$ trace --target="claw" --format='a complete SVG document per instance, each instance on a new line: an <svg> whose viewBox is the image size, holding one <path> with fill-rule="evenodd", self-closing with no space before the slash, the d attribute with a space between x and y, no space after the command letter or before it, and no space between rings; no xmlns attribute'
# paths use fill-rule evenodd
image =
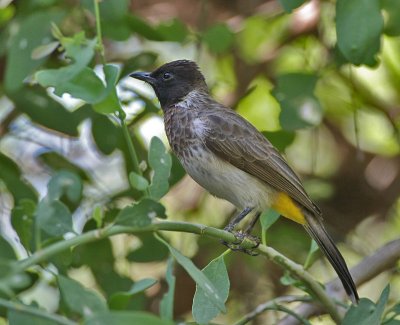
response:
<svg viewBox="0 0 400 325"><path fill-rule="evenodd" d="M251 256L255 256L259 255L253 250L259 246L261 241L259 237L251 235L241 231L235 232L231 230L227 229L226 230L227 226L224 230L231 232L235 237L237 241L230 243L227 242L222 240L221 243L226 246L233 251L238 251L242 252ZM243 248L241 245L245 239L248 239L256 243L252 248Z"/></svg>

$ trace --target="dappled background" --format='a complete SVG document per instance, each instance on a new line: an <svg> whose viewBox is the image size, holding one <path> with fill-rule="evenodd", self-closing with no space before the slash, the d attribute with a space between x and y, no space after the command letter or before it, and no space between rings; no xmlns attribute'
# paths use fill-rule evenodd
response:
<svg viewBox="0 0 400 325"><path fill-rule="evenodd" d="M168 61L185 58L195 60L201 68L214 97L237 111L262 131L283 154L301 177L308 192L321 208L327 225L349 264L353 266L387 242L397 238L400 231L400 41L399 4L389 0L380 1L385 24L381 27L375 11L367 6L339 9L334 1L311 0L291 12L291 1L193 0L160 1L156 0L106 0L99 2L106 63L116 63L121 69L117 89L141 169L146 177L152 177L146 162L151 138L156 135L168 146L163 129L162 115L153 91L145 83L125 77L135 70L149 71ZM96 83L91 79L51 82L35 72L44 69L56 69L83 60L81 56L66 56L59 44L59 36L94 39L96 31L93 1L18 0L0 2L0 70L2 77L0 105L0 221L2 236L14 244L20 258L35 251L32 223L37 202L48 194L48 181L56 176L75 179L78 195L63 200L68 210L58 210L64 217L73 219L73 231L89 230L113 220L120 209L142 197L133 176L129 177L134 167L117 117L97 102ZM165 281L168 250L149 233L138 236L121 235L79 247L51 260L59 271L108 296L117 291L126 290L134 282L148 277L160 280L154 287L132 297L130 308L158 313L160 301L168 287ZM231 285L226 315L219 316L215 322L230 324L263 302L281 295L298 292L281 281L284 271L262 257L251 257L236 252L225 256ZM230 204L212 197L186 176L176 158L172 156L172 168L169 180L170 191L160 200L166 207L168 219L195 222L222 228L235 210ZM267 243L297 262L305 263L311 240L301 227L287 220L278 220L266 233ZM201 269L226 249L214 239L181 233L169 233L164 236ZM59 309L59 294L49 271L38 270L39 278L22 288L20 297L24 303L36 302L52 312ZM195 284L182 268L176 265L175 319L190 320ZM400 289L398 269L390 268L369 282L360 286L360 294L376 301L387 282L392 286L390 301L398 301ZM352 30L348 20L358 21L359 28L369 32L367 46L358 52L352 48ZM309 270L322 283L336 275L325 260L317 260ZM278 312L269 312L254 320L252 324L272 324L282 317ZM87 62L104 81L101 56L87 57ZM337 33L342 37L338 47ZM355 15L349 18L343 12Z"/></svg>

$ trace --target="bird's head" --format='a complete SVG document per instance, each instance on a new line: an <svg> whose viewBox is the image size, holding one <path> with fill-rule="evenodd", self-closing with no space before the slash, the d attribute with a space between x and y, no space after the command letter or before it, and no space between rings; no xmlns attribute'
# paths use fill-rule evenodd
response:
<svg viewBox="0 0 400 325"><path fill-rule="evenodd" d="M152 86L158 98L163 109L180 101L192 91L198 91L208 93L208 89L204 77L195 62L187 60L177 60L165 64L152 72L136 72L129 75L132 77L147 82Z"/></svg>

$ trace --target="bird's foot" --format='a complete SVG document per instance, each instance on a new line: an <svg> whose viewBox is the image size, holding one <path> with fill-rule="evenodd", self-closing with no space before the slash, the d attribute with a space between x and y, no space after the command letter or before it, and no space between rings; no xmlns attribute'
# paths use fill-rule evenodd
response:
<svg viewBox="0 0 400 325"><path fill-rule="evenodd" d="M255 250L259 245L261 241L259 237L255 236L252 235L242 231L234 231L228 227L227 226L224 230L228 231L234 235L236 239L236 241L230 243L223 240L220 242L223 244L233 251L238 251L242 252L251 256L257 256L258 254ZM249 248L246 248L242 246L243 242L246 239L252 241L255 245Z"/></svg>

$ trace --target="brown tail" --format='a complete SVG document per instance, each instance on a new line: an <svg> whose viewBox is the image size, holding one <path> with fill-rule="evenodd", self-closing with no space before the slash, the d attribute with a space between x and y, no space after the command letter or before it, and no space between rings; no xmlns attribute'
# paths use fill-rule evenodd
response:
<svg viewBox="0 0 400 325"><path fill-rule="evenodd" d="M356 287L343 257L334 243L332 239L326 230L319 217L317 217L309 212L304 210L307 222L305 228L309 234L317 243L320 248L324 253L335 270L340 279L347 294L350 298L352 302L356 304L358 302L359 298Z"/></svg>

